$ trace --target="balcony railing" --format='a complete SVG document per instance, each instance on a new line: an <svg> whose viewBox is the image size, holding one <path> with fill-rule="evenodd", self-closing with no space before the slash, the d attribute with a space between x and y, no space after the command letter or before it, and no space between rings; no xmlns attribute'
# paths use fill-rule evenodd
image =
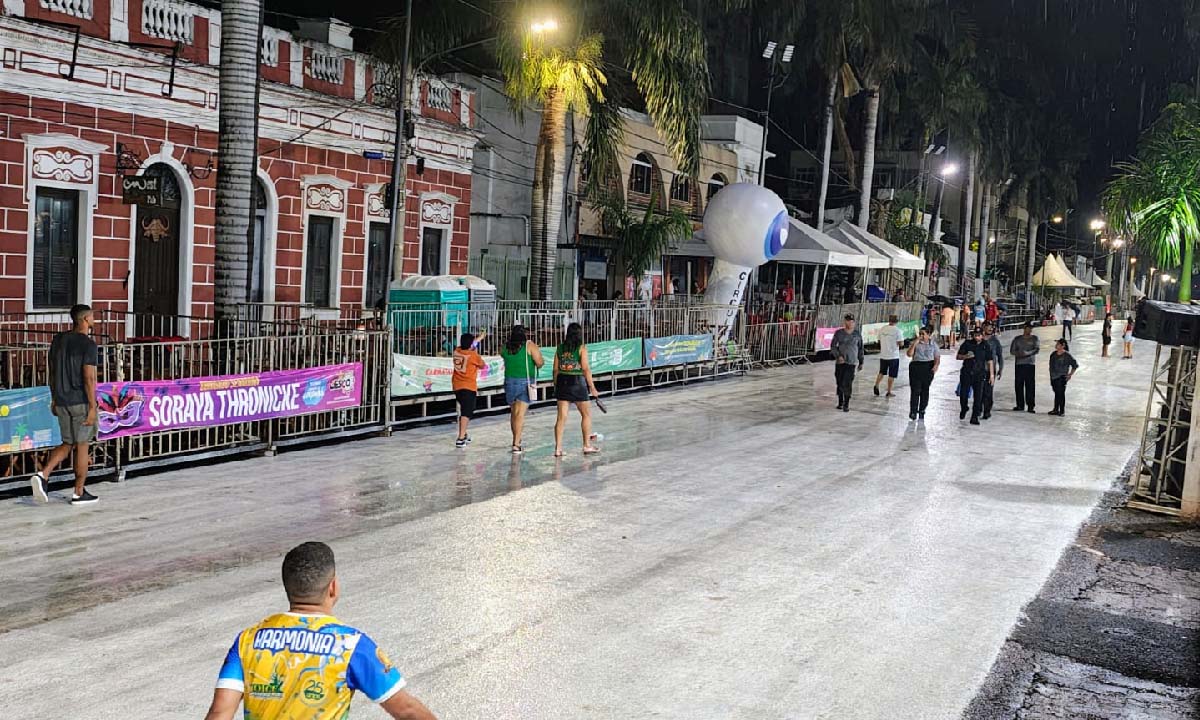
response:
<svg viewBox="0 0 1200 720"><path fill-rule="evenodd" d="M314 51L311 56L311 61L309 70L310 76L315 79L340 85L344 78L344 58L340 55L331 55L321 54Z"/></svg>
<svg viewBox="0 0 1200 720"><path fill-rule="evenodd" d="M142 12L142 32L149 36L191 45L194 34L194 12L191 6L166 0L144 0Z"/></svg>
<svg viewBox="0 0 1200 720"><path fill-rule="evenodd" d="M54 12L60 13L83 19L89 20L93 18L93 0L40 0L40 6L44 9Z"/></svg>

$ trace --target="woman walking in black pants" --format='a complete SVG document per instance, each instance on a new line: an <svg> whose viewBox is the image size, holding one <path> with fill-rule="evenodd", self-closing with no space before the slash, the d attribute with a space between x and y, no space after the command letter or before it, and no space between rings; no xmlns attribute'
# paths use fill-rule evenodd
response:
<svg viewBox="0 0 1200 720"><path fill-rule="evenodd" d="M920 327L918 338L907 350L907 354L912 360L909 365L910 389L910 420L924 419L929 399L929 390L934 376L940 364L940 349L932 336L932 327Z"/></svg>
<svg viewBox="0 0 1200 720"><path fill-rule="evenodd" d="M1077 362L1068 351L1069 347L1067 340L1060 339L1056 342L1055 351L1050 355L1049 366L1052 386L1054 394L1054 409L1048 414L1062 417L1065 413L1065 392L1067 384L1079 366Z"/></svg>

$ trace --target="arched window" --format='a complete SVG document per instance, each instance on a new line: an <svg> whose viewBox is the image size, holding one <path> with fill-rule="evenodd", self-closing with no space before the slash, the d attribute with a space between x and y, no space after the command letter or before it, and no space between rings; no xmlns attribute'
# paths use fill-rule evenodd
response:
<svg viewBox="0 0 1200 720"><path fill-rule="evenodd" d="M629 189L630 193L649 196L654 186L653 178L656 168L653 158L648 154L644 152L638 154L634 160L631 169L629 181Z"/></svg>
<svg viewBox="0 0 1200 720"><path fill-rule="evenodd" d="M686 176L677 173L673 178L670 197L673 202L684 204L692 204L692 186L691 179Z"/></svg>
<svg viewBox="0 0 1200 720"><path fill-rule="evenodd" d="M714 195L728 183L727 179L721 173L715 173L708 181L708 185L706 195L706 201L711 200Z"/></svg>

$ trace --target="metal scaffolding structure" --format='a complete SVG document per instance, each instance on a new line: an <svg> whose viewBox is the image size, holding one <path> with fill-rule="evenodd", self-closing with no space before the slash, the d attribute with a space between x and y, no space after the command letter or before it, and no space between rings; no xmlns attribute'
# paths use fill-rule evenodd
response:
<svg viewBox="0 0 1200 720"><path fill-rule="evenodd" d="M1158 344L1155 351L1155 367L1145 413L1143 432L1135 471L1129 480L1133 488L1129 506L1150 511L1176 515L1180 514L1197 368L1197 349L1172 347Z"/></svg>

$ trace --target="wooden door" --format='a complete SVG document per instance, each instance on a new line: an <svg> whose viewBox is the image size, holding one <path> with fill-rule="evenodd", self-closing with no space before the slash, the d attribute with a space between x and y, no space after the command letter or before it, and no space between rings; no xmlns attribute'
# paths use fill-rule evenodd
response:
<svg viewBox="0 0 1200 720"><path fill-rule="evenodd" d="M133 308L135 315L135 336L172 336L177 334L176 318L179 314L180 242L180 192L173 170L161 163L146 168L145 174L162 178L161 204L139 204L136 221Z"/></svg>

